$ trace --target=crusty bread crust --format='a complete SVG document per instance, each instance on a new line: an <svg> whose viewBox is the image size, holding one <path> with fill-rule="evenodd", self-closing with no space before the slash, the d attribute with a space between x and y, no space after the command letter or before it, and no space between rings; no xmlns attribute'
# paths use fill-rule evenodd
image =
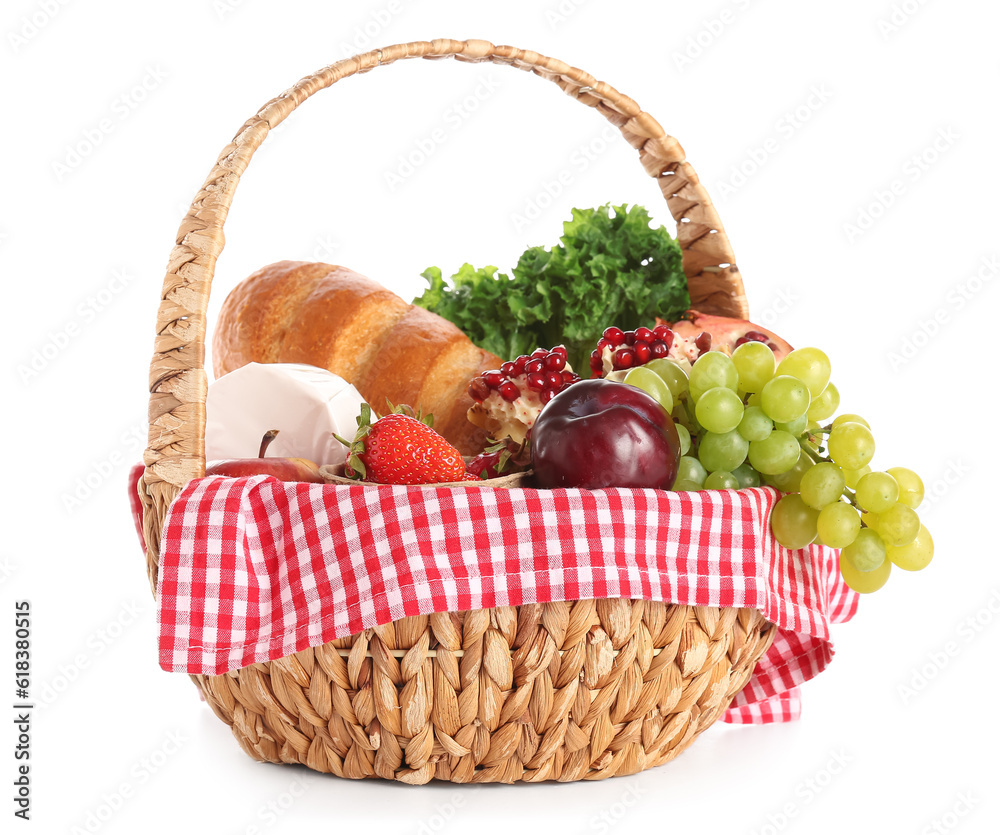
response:
<svg viewBox="0 0 1000 835"><path fill-rule="evenodd" d="M499 367L502 359L475 346L454 324L422 308L410 304L372 280L344 267L319 263L284 261L261 268L238 285L224 301L213 338L213 366L217 378L249 363L297 362L323 367L351 382L378 414L386 412L386 400L434 414L434 427L466 456L481 452L487 440L485 432L468 421L466 414L473 402L466 391L470 379L485 370Z"/></svg>

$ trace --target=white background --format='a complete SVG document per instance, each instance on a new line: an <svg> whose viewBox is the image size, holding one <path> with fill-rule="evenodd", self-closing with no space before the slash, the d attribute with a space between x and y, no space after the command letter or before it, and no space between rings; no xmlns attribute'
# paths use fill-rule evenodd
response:
<svg viewBox="0 0 1000 835"><path fill-rule="evenodd" d="M13 602L29 598L34 616L32 822L35 832L167 833L186 825L201 833L290 832L393 818L399 832L692 831L712 833L995 833L1000 813L995 797L1000 586L996 539L996 365L988 344L997 307L997 5L984 2L734 0L694 4L596 0L490 3L369 0L359 3L180 0L156 5L106 0L9 0L0 13L0 87L5 108L1 156L0 267L4 280L4 538L0 550L0 728L0 812L7 832L13 776ZM125 472L141 454L154 318L164 268L178 222L221 149L261 104L318 67L374 46L431 37L478 37L540 51L578 65L633 97L681 141L722 214L747 285L752 317L798 345L815 344L830 354L845 410L866 414L880 443L874 464L917 468L934 498L921 513L935 536L938 555L922 574L896 573L849 624L834 627L835 661L805 689L804 718L785 727L712 727L677 761L639 776L593 784L415 788L372 781L358 783L249 760L183 675L162 673L156 662L154 606L126 504ZM311 100L269 138L247 171L229 219L210 309L212 322L227 291L256 267L287 257L346 264L410 298L424 286L418 274L432 263L453 271L465 260L509 268L526 245L554 243L571 207L639 201L672 230L669 213L626 142L602 140L603 120L539 78L502 67L408 61L342 83ZM446 135L429 159L392 188L385 175L436 129ZM551 202L545 189L568 169L571 183ZM533 201L547 207L526 225L516 222Z"/></svg>

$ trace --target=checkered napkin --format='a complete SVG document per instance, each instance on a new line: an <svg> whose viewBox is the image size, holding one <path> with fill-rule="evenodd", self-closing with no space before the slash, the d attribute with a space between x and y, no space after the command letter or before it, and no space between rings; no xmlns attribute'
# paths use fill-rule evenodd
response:
<svg viewBox="0 0 1000 835"><path fill-rule="evenodd" d="M729 722L762 723L795 719L799 713L798 685L822 671L832 658L828 625L851 618L858 598L840 579L836 552L818 545L794 552L780 547L769 534L768 515L779 494L769 488L681 493L640 489L549 490L286 483L264 475L237 479L214 476L190 482L170 506L162 535L158 593L159 657L163 669L214 675L273 659L406 616L565 600L622 597L721 607L755 607L780 627L776 640L724 717Z"/></svg>

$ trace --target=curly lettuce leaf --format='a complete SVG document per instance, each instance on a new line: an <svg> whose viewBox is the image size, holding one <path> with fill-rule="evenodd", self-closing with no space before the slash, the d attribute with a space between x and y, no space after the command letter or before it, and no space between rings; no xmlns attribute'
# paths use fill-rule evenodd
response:
<svg viewBox="0 0 1000 835"><path fill-rule="evenodd" d="M558 245L548 249L536 245L524 251L509 277L491 266L478 269L467 263L447 282L438 267L431 267L422 274L430 287L413 302L444 317L464 331L473 342L507 360L537 348L566 344L572 366L586 377L590 353L605 328L612 324L625 330L651 324L656 316L670 320L678 318L690 305L680 247L663 226L652 228L649 213L640 206L603 206L593 209L574 209Z"/></svg>

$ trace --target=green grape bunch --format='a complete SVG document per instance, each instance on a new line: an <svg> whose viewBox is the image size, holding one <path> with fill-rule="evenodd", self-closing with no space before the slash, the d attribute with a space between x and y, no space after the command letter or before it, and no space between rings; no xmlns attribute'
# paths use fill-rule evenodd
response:
<svg viewBox="0 0 1000 835"><path fill-rule="evenodd" d="M916 512L924 496L924 486L916 472L900 466L877 472L870 467L876 444L868 422L858 414L836 414L841 395L831 380L831 362L822 350L810 347L793 350L778 362L767 344L750 340L736 347L731 356L719 351L706 351L687 370L671 358L655 359L624 374L624 382L646 390L672 414L680 434L682 454L673 490L734 489L770 485L784 494L771 511L770 526L775 539L786 548L799 549L818 542L840 551L840 571L849 587L862 594L876 591L887 582L892 566L912 572L927 567L933 555L933 540Z"/></svg>

